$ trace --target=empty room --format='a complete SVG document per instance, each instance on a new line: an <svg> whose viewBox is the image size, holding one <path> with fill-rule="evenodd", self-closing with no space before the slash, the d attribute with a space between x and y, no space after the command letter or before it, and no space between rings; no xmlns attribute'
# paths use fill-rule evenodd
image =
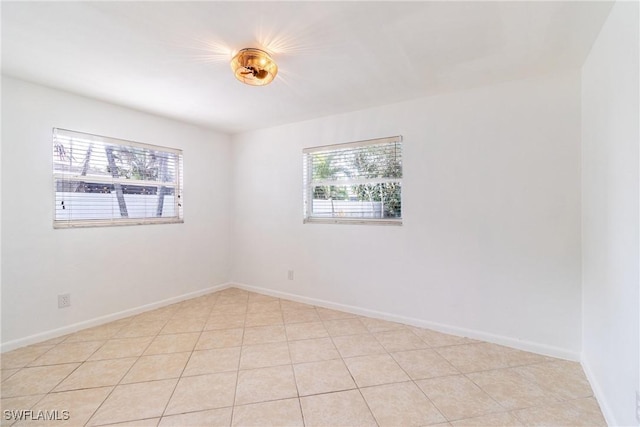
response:
<svg viewBox="0 0 640 427"><path fill-rule="evenodd" d="M1 2L1 426L640 426L639 4L635 1L363 1Z"/></svg>

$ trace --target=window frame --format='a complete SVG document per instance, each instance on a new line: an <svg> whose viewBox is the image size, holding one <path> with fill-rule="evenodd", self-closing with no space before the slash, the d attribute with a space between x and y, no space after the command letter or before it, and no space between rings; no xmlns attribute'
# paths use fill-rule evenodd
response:
<svg viewBox="0 0 640 427"><path fill-rule="evenodd" d="M53 219L53 229L60 229L119 226L184 223L183 212L183 150L175 148L144 143L118 138L110 137L62 128L54 127L52 131L52 148L54 148L52 159ZM57 183L61 180L74 181L74 177L80 178L77 180L89 183L115 184L154 187L160 187L159 183L166 184L161 186L174 188L174 211L177 215L165 217L150 217L122 218L112 217L108 219L56 219L57 199ZM176 156L175 163L175 179L171 181L157 181L128 179L123 177L91 176L80 176L55 170L55 145L58 132L62 134L73 134L91 141L116 146L154 151Z"/></svg>
<svg viewBox="0 0 640 427"><path fill-rule="evenodd" d="M403 137L400 135L395 136L335 144L303 148L302 152L303 156L303 224L311 223L322 224L345 224L368 225L378 225L403 226L404 215L398 218L359 218L337 217L320 217L311 215L313 196L313 188L320 183L326 182L327 184L334 183L334 185L353 185L374 183L399 182L401 190L400 193L401 207L403 198L402 193L402 184L403 178L370 178L350 180L339 180L313 181L313 171L311 159L313 153L328 152L336 150L394 143L399 144L402 149ZM405 174L402 169L402 176Z"/></svg>

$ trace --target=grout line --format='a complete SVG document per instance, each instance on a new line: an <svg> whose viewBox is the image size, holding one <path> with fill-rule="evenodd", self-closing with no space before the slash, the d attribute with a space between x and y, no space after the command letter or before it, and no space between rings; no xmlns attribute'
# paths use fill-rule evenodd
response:
<svg viewBox="0 0 640 427"><path fill-rule="evenodd" d="M113 387L112 389L101 403L93 412L90 416L85 424L86 427L93 418L97 414L104 404L111 396L118 386L121 385L121 382L133 368L158 336L164 327L168 322L172 316L170 316L164 323L163 325L155 335L150 335L147 337L152 337L148 344L136 358L136 359L129 368ZM133 317L131 321L116 333L111 339L129 339L127 338L116 338L115 335L122 331L125 327L130 325L139 315ZM148 338L143 336L144 337L128 337L132 339L139 338ZM112 359L101 359L104 360L114 360ZM127 420L123 421L127 423Z"/></svg>
<svg viewBox="0 0 640 427"><path fill-rule="evenodd" d="M380 425L372 410L362 392L353 374L345 361L345 358L343 357L335 343L334 338L338 338L332 336L324 324L323 320L323 325L327 331L329 338L331 341L339 356L341 361L347 370L355 386L353 390L357 390L359 394L377 426L379 427ZM367 330L369 329L364 325Z"/></svg>
<svg viewBox="0 0 640 427"><path fill-rule="evenodd" d="M230 425L232 425L234 419L237 394L239 380L240 370L240 365L242 358L242 353L244 341L244 337L246 326L247 319L248 303L249 297L247 292L247 299L242 330L242 335L240 345L240 354L238 358L238 363L236 373L236 381L235 385L233 401L231 409Z"/></svg>
<svg viewBox="0 0 640 427"><path fill-rule="evenodd" d="M283 318L283 328L285 336L285 342L287 346L289 355L290 364L296 389L297 400L300 411L303 426L305 426L304 411L303 413L301 402L301 398L298 385L294 367L294 362L291 353L290 343L286 327L287 323L285 321L281 303L280 304L281 314ZM278 299L279 303L282 300Z"/></svg>
<svg viewBox="0 0 640 427"><path fill-rule="evenodd" d="M204 329L206 326L207 321L205 320L199 332L198 338L196 340L187 360L180 373L173 389L158 420L158 425L162 420L165 415L168 407L174 395L186 369L192 357L198 342L202 336ZM180 307L173 314L170 318L169 321L174 319L180 311ZM215 300L213 306L207 311L207 320L210 315L215 305ZM160 336L160 333L152 341L149 346ZM203 297L207 298L212 294L208 294L197 298ZM143 353L143 355L147 351L149 347L147 347ZM165 354L176 354L174 353L162 353ZM173 334L165 334L168 335L175 335ZM160 331L161 333L164 327Z"/></svg>
<svg viewBox="0 0 640 427"><path fill-rule="evenodd" d="M244 316L240 349L240 354L236 371L236 386L234 393L233 405L231 407L231 421L233 421L234 413L234 409L236 405L237 391L239 380L240 364L247 326L247 316L251 292L243 291L247 295L244 303L232 302L218 303L220 296L215 294L224 290L217 290L217 291L173 304L136 315L122 319L114 320L113 323L118 322L123 322L108 339L94 339L89 334L89 339L69 342L68 340L74 335L80 333L89 329L98 328L109 325L108 323L78 331L67 335L63 340L58 343L53 345L43 353L32 360L22 367L7 369L16 369L16 371L4 380L8 380L21 371L25 369L40 367L55 366L73 363L78 363L80 364L55 385L49 392L43 394L31 407L35 407L44 399L51 394L61 393L87 389L92 389L97 387L92 387L70 390L65 390L58 392L53 391L57 387L85 364L89 362L97 362L127 358L136 358L129 368L115 385L103 386L98 387L112 387L110 391L89 417L85 425L89 424L92 419L100 410L113 393L118 386L123 385L122 381L143 357L152 355L145 354L156 339L160 336L165 336L183 334L192 334L198 331L186 331L174 332L169 334L163 333L164 328L168 325L171 320L184 320L187 313L182 311L188 309L189 301L193 301L199 298L210 298L214 301L207 301L206 306L207 319L204 323L199 331L198 337L180 374L177 378L176 383L158 422L164 417L169 404L174 395L178 385L194 352L196 347L202 336L207 331L206 327L208 320L215 311L216 307L222 307L237 304L245 304ZM318 307L310 306L318 315L319 321L327 333L328 337L303 338L294 341L300 341L329 338L338 354L339 358L329 360L341 360L346 367L356 388L365 402L376 423L378 422L363 394L361 389L384 385L411 382L416 386L433 406L440 412L437 407L426 394L417 384L418 380L414 380L393 356L393 353L412 351L431 350L459 372L459 369L438 351L445 348L458 347L464 345L468 346L489 345L498 345L481 341L477 342L467 342L450 344L443 346L430 346L428 342L417 334L413 333L428 346L425 348L402 350L391 352L385 348L381 341L376 335L377 333L392 332L400 330L408 330L412 332L409 326L403 324L401 328L392 329L387 331L381 331L373 332L362 319L363 316L354 315L346 318L330 319L322 319L319 315ZM334 339L337 338L328 333L326 323L336 321L352 320L357 318L366 328L367 332L352 333L345 335L340 335L340 337L348 337L358 335L371 335L383 348L385 354L391 357L394 361L407 376L410 379L406 381L398 381L382 384L360 387L355 380L345 360L357 357L365 357L370 355L364 355L348 357L344 357L337 348ZM55 348L64 344L88 343L91 342L102 342L83 362L71 362L57 363L48 365L28 366L43 357ZM441 378L451 376L460 376L470 381L480 390L491 398L503 411L497 411L480 414L480 416L501 413L511 414L516 420L523 421L516 415L516 411L532 408L537 408L547 406L542 404L535 404L525 408L509 409L505 407L473 380L470 375L478 373L504 371L529 366L535 366L558 362L559 359L546 356L543 360L536 360L530 363L517 363L512 366L505 366L496 368L470 372L460 372L454 375L437 376L432 378ZM116 340L132 340L141 338L151 338L149 342L139 356L126 356L114 357L106 359L87 360L101 350L109 341ZM162 326L156 334L138 337L115 337L126 328L130 326L139 318L152 311L165 309L176 305L176 308L165 315L167 316L157 320L147 319L146 320L138 319L142 322L163 322ZM289 365L292 369L300 411L304 422L304 414L302 410L301 398L296 379L290 344L289 335L287 332L287 325L318 323L318 320L288 323L284 322L284 311L282 307L282 299L278 298L279 308L278 312L283 320L282 324L285 336L285 342L287 345L290 361ZM591 395L587 396L564 398L553 391L547 392L543 389L545 395L554 398L558 404L575 401L588 398L593 397L593 391L591 388ZM176 379L174 378L164 378L160 379L141 381L127 384L137 384L147 382L163 381ZM154 355L160 355L184 353L188 351L170 351L156 354ZM312 394L311 396L343 392L348 390L336 390L336 391ZM289 399L291 398L281 399L273 399L260 402L249 403L245 405ZM538 385L536 381L523 377L524 380L531 384ZM441 413L446 420L451 421L459 421L457 420L450 420ZM239 327L227 328L221 330L236 329ZM507 354L512 350L506 347ZM513 351L526 352L523 350L514 350ZM201 412L201 410L185 412ZM215 300L210 296L216 295ZM193 376L207 375L206 373ZM199 310L203 306L197 306ZM470 419L476 417L471 417L463 419ZM314 363L312 362L300 362L303 363ZM36 343L31 346L37 346Z"/></svg>

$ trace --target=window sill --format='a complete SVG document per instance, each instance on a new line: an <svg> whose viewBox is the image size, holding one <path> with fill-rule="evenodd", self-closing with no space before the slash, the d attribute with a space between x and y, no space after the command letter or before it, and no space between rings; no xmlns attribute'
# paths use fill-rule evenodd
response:
<svg viewBox="0 0 640 427"><path fill-rule="evenodd" d="M160 218L154 219L131 219L109 220L94 220L72 221L64 221L54 222L53 227L55 229L76 228L99 227L126 226L137 225L169 224L184 223L184 220L180 218Z"/></svg>
<svg viewBox="0 0 640 427"><path fill-rule="evenodd" d="M330 218L305 218L302 223L321 224L340 224L363 225L373 225L396 226L402 226L403 224L402 219L364 219Z"/></svg>

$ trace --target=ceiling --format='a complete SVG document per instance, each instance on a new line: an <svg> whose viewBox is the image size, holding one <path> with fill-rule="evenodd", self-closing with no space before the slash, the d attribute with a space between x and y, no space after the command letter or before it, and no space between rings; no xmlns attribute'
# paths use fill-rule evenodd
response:
<svg viewBox="0 0 640 427"><path fill-rule="evenodd" d="M611 7L611 2L363 2L2 2L2 70L3 74L136 109L232 133L366 108L425 96L540 75L558 69L581 66ZM235 80L229 65L232 52L247 47L258 47L270 52L281 68L275 81L266 87L250 87Z"/></svg>

